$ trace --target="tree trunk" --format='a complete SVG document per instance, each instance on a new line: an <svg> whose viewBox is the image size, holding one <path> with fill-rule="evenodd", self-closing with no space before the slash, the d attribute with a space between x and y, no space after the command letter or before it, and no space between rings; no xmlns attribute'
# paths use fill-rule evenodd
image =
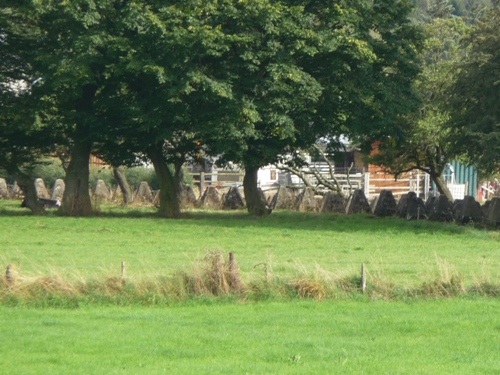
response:
<svg viewBox="0 0 500 375"><path fill-rule="evenodd" d="M272 210L268 206L266 202L262 196L261 192L258 187L258 173L259 167L246 167L243 181L244 191L247 207L248 212L252 215L258 217L262 217L270 214Z"/></svg>
<svg viewBox="0 0 500 375"><path fill-rule="evenodd" d="M182 162L175 164L173 171L170 169L162 152L162 145L156 145L149 150L148 155L152 162L156 173L160 181L159 204L159 215L168 218L176 218L180 217L181 211L180 211L182 167Z"/></svg>
<svg viewBox="0 0 500 375"><path fill-rule="evenodd" d="M65 179L65 189L61 208L61 212L71 216L86 216L92 214L92 209L89 188L89 162L92 144L90 140L77 137L74 145L70 152L71 158L70 162L67 168Z"/></svg>
<svg viewBox="0 0 500 375"><path fill-rule="evenodd" d="M438 190L440 194L444 195L452 204L454 200L454 199L451 192L448 187L443 177L439 174L440 175L434 174L430 174L431 178L434 183L435 183Z"/></svg>
<svg viewBox="0 0 500 375"><path fill-rule="evenodd" d="M43 206L38 201L37 193L36 191L34 179L19 170L15 175L16 180L19 187L24 193L24 199L22 205L24 207L29 208L34 215L44 215L46 212Z"/></svg>
<svg viewBox="0 0 500 375"><path fill-rule="evenodd" d="M127 181L122 167L116 167L114 168L113 169L113 174L123 194L123 203L126 205L132 202L132 193L129 185Z"/></svg>

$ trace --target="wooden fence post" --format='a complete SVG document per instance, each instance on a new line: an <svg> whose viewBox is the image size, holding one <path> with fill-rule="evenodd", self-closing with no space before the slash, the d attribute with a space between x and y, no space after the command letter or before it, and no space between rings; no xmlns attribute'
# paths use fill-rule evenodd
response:
<svg viewBox="0 0 500 375"><path fill-rule="evenodd" d="M14 279L12 269L12 265L10 264L7 265L5 276L6 278L7 285L10 286L14 283Z"/></svg>
<svg viewBox="0 0 500 375"><path fill-rule="evenodd" d="M200 198L203 194L205 189L205 174L202 170L202 172L200 172Z"/></svg>
<svg viewBox="0 0 500 375"><path fill-rule="evenodd" d="M229 270L231 274L234 272L234 252L229 252Z"/></svg>
<svg viewBox="0 0 500 375"><path fill-rule="evenodd" d="M363 181L363 185L364 193L367 199L370 199L370 172L364 172Z"/></svg>
<svg viewBox="0 0 500 375"><path fill-rule="evenodd" d="M236 267L234 252L230 252L229 255L229 281L230 287L234 290L239 290L241 286L240 276L237 268Z"/></svg>
<svg viewBox="0 0 500 375"><path fill-rule="evenodd" d="M366 269L364 263L362 263L361 266L361 287L362 293L365 293L366 289Z"/></svg>
<svg viewBox="0 0 500 375"><path fill-rule="evenodd" d="M123 260L121 263L121 279L123 283L125 280L125 276L126 268L125 263Z"/></svg>

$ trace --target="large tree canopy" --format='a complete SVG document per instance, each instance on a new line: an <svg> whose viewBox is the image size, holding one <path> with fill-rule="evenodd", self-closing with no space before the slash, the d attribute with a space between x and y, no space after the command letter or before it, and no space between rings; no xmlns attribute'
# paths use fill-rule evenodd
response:
<svg viewBox="0 0 500 375"><path fill-rule="evenodd" d="M161 148L165 138L175 145L182 132L189 133L189 127L185 121L178 127L173 126L177 119L187 113L185 103L178 97L186 83L186 76L193 64L181 59L190 53L176 54L178 46L184 51L191 46L187 40L176 39L175 30L167 28L180 20L164 11L163 18L159 18L160 1L155 7L144 1L97 0L64 2L54 1L17 3L3 9L9 20L4 29L7 40L13 40L12 49L20 51L22 63L37 72L38 85L32 88L32 95L39 99L36 108L44 125L63 137L62 143L69 151L70 160L66 172L66 187L62 209L70 215L85 215L91 212L88 174L89 155L93 151L114 164L128 163L136 158L139 152L145 154L156 145ZM26 38L24 30L17 25L29 25L34 31ZM17 100L19 110L21 102Z"/></svg>
<svg viewBox="0 0 500 375"><path fill-rule="evenodd" d="M418 35L408 20L409 6L407 1L328 1L296 0L282 1L264 0L232 1L78 0L66 2L48 0L16 2L2 8L3 14L13 13L34 30L31 37L12 45L22 51L23 64L34 71L39 82L32 90L41 122L62 139L70 154L63 207L68 214L85 215L91 211L88 189L88 160L90 152L94 151L114 165L133 163L139 155L152 161L161 180L160 210L164 216L178 216L179 184L182 164L201 140L209 151L241 164L246 168L245 189L250 212L260 215L266 211L257 195L256 172L259 167L277 161L283 154L311 144L320 137L350 136L367 143L392 131L399 116L412 107L414 97L409 83L416 72L415 58ZM10 21L2 33L14 42L22 32Z"/></svg>
<svg viewBox="0 0 500 375"><path fill-rule="evenodd" d="M500 20L500 5L485 14L471 35L466 41L464 48L470 48L470 52L462 63L458 65L459 71L457 79L448 91L450 98L450 124L455 136L455 146L458 153L463 154L482 171L487 174L500 171L500 34L499 30Z"/></svg>
<svg viewBox="0 0 500 375"><path fill-rule="evenodd" d="M445 104L447 99L447 90L453 82L457 70L455 65L467 55L467 50L462 48L461 41L471 29L461 18L437 18L424 26L424 47L420 55L422 70L413 84L420 98L420 107L418 111L409 113L401 119L401 126L399 134L382 140L379 146L379 152L375 155L374 160L385 167L396 175L415 169L428 173L440 192L448 197L452 201L453 197L441 175L446 165L459 153L453 146L452 134L446 125L450 114Z"/></svg>
<svg viewBox="0 0 500 375"><path fill-rule="evenodd" d="M63 200L63 210L72 215L85 215L91 213L91 206L89 194L89 156L95 140L104 133L107 107L106 102L108 95L106 91L111 57L116 49L108 48L112 35L107 30L114 20L116 11L111 1L90 2L86 1L61 2L57 1L36 2L24 1L2 8L3 15L9 15L4 30L7 40L13 42L12 46L20 55L21 66L30 67L32 81L36 79L38 84L29 86L35 109L44 127L49 129L56 138L52 138L52 146L61 143L69 148L70 160L66 176L66 188ZM30 111L21 107L22 102L18 101L17 109L22 112Z"/></svg>
<svg viewBox="0 0 500 375"><path fill-rule="evenodd" d="M393 129L397 116L411 108L414 97L409 83L417 71L415 56L418 34L407 18L410 8L407 2L381 1L377 3L344 1L340 2L292 1L286 3L259 1L248 1L235 4L229 3L214 21L230 41L229 48L221 54L220 64L225 67L232 90L232 101L237 109L235 115L209 135L216 151L222 153L225 158L242 164L246 171L244 183L249 211L260 216L267 211L259 198L256 182L258 168L273 162L298 148L308 147L321 137L338 138L341 134L362 140L366 144Z"/></svg>
<svg viewBox="0 0 500 375"><path fill-rule="evenodd" d="M3 6L0 10L0 74L0 148L2 156L0 160L0 169L15 179L25 194L25 205L35 213L44 213L43 208L37 202L32 171L43 156L51 152L56 138L51 129L45 126L36 116L39 99L33 92L36 85L39 80L40 74L30 62L35 58L36 40L38 29L32 25L24 23L23 11Z"/></svg>

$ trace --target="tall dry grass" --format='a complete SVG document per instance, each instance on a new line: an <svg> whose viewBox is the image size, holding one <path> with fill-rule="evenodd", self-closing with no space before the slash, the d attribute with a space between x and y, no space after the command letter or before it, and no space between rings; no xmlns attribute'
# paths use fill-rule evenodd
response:
<svg viewBox="0 0 500 375"><path fill-rule="evenodd" d="M226 257L220 250L211 250L186 269L175 272L169 276L157 275L137 278L112 275L89 279L77 274L71 279L63 277L55 271L48 275L25 275L13 265L0 279L0 301L5 304L21 304L74 306L83 303L134 304L138 303L147 305L166 304L176 301L187 301L194 298L203 297L218 299L228 297L243 301L248 300L303 298L316 300L357 298L362 295L369 299L381 299L394 300L404 298L443 298L474 295L500 297L500 285L494 283L487 277L476 280L472 285L465 285L463 279L453 265L440 259L436 259L437 273L419 286L411 287L395 284L377 272L367 272L367 289L362 292L360 275L350 274L340 271L333 272L316 265L310 270L301 263L296 263L296 276L289 279L283 279L272 273L272 269L265 263L258 264L264 271L262 277L245 281L234 256Z"/></svg>
<svg viewBox="0 0 500 375"><path fill-rule="evenodd" d="M226 295L232 293L241 293L246 289L242 281L238 264L230 255L229 259L224 258L221 251L217 250L206 251L204 258L196 262L190 270L177 273L176 277L179 284L179 291L182 291L181 296L194 295L206 295L215 296Z"/></svg>

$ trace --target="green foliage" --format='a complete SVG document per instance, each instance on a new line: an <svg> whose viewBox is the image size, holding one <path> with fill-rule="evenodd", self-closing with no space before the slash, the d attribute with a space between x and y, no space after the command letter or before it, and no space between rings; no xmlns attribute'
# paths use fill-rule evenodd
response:
<svg viewBox="0 0 500 375"><path fill-rule="evenodd" d="M64 179L65 174L63 168L59 159L52 158L48 158L39 162L34 168L32 173L35 178L43 178L45 185L51 189L57 179Z"/></svg>
<svg viewBox="0 0 500 375"><path fill-rule="evenodd" d="M495 5L495 0L413 0L415 7L412 17L418 22L430 23L436 18L441 18L460 17L469 24L475 24L481 16L483 12Z"/></svg>
<svg viewBox="0 0 500 375"><path fill-rule="evenodd" d="M242 163L248 167L257 167L276 161L280 156L298 147L306 148L322 137L336 138L341 135L362 138L366 143L393 128L395 118L412 106L414 96L409 83L417 70L415 58L418 33L406 18L410 8L406 2L380 2L375 6L367 2L356 4L343 2L333 6L327 3L310 4L295 0L292 7L256 2L241 2L235 7L228 7L218 19L231 45L221 62L233 83L233 98L237 111L231 120L234 125L226 123L209 136L214 137L215 151L222 152L227 159Z"/></svg>
<svg viewBox="0 0 500 375"><path fill-rule="evenodd" d="M394 136L381 142L379 149L380 153L372 159L377 163L383 165L389 170L397 175L413 169L419 169L428 173L437 185L441 193L451 196L445 184L440 181L440 176L446 164L459 155L460 151L453 147L453 137L447 125L450 115L450 111L446 105L448 90L456 78L457 66L469 53L469 49L462 48L461 42L470 32L471 28L460 18L437 18L423 27L424 41L420 57L422 70L416 78L413 84L420 98L420 110L408 114L402 119L400 132Z"/></svg>
<svg viewBox="0 0 500 375"><path fill-rule="evenodd" d="M159 185L158 178L152 168L138 167L131 167L124 170L126 178L129 184L133 189L137 189L142 181L146 181L153 190L159 189Z"/></svg>
<svg viewBox="0 0 500 375"><path fill-rule="evenodd" d="M429 15L433 18L450 18L454 10L454 6L447 0L435 0L428 9L428 11Z"/></svg>
<svg viewBox="0 0 500 375"><path fill-rule="evenodd" d="M112 170L108 167L92 166L90 168L89 180L89 184L90 188L94 188L96 185L98 180L103 180L107 186L116 185L116 182L114 178Z"/></svg>
<svg viewBox="0 0 500 375"><path fill-rule="evenodd" d="M500 35L498 31L498 25L500 21L500 5L486 13L464 44L464 48L470 49L470 53L466 57L458 66L459 70L456 81L449 87L448 93L450 97L449 106L451 114L450 123L452 129L455 133L455 146L458 151L466 155L469 161L476 164L479 169L485 174L495 173L499 170L500 166L500 55L498 46L500 42Z"/></svg>

